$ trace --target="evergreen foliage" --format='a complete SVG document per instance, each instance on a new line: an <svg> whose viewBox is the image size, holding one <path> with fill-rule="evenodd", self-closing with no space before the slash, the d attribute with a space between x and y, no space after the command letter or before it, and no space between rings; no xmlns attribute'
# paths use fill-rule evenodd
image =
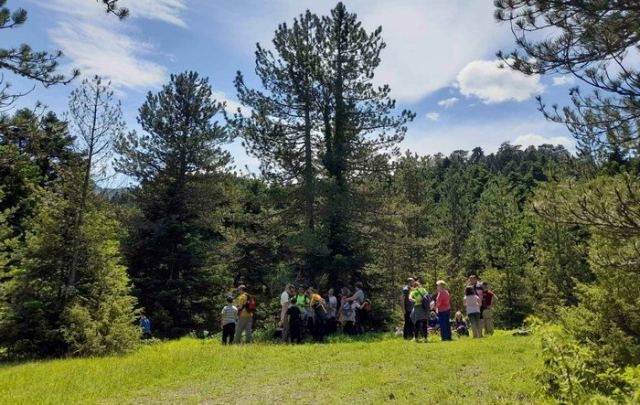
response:
<svg viewBox="0 0 640 405"><path fill-rule="evenodd" d="M212 90L207 80L193 71L171 76L170 82L157 94L149 93L145 102L139 111L139 122L145 134L133 132L119 137L116 143L116 151L120 154L115 164L118 170L138 180L141 187L134 191L134 200L139 210L129 222L130 233L125 250L128 266L141 307L154 322L156 330L165 335L181 335L193 329L210 329L215 327L218 311L231 280L224 258L226 249L224 224L225 210L229 208L224 170L230 159L228 152L222 150L221 145L228 140L227 132L213 120L225 105L212 99Z"/></svg>

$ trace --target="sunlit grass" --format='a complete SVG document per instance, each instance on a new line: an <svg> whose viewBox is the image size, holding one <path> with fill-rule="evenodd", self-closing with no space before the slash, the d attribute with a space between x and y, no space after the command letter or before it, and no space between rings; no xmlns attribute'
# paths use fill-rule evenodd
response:
<svg viewBox="0 0 640 405"><path fill-rule="evenodd" d="M216 341L187 338L146 347L129 355L98 358L47 361L3 366L0 370L0 402L8 404L177 403L335 403L379 403L383 402L444 404L536 402L534 373L542 366L536 337L513 337L506 333L500 333L495 336L480 340L465 339L445 342L416 343L385 335L374 336L358 341L341 339L329 344L309 344L298 346L271 344L224 347Z"/></svg>

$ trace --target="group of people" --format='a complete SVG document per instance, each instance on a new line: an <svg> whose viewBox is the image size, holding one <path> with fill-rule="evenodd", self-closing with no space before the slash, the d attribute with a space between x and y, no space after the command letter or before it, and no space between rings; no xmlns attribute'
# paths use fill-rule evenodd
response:
<svg viewBox="0 0 640 405"><path fill-rule="evenodd" d="M471 275L465 287L465 294L462 301L468 320L464 316L460 310L455 313L453 322L450 318L451 308L451 298L445 281L439 279L436 283L437 292L435 296L431 295L416 278L411 277L407 279L407 284L403 289L404 322L403 335L405 339L413 339L417 341L426 341L430 332L439 333L443 341L452 340L452 326L459 336L468 335L470 327L474 338L482 338L483 334L490 335L494 333L493 314L493 308L497 299L487 282L481 283L475 275Z"/></svg>
<svg viewBox="0 0 640 405"><path fill-rule="evenodd" d="M343 287L340 292L340 298L336 297L333 287L328 290L326 297L322 297L318 290L312 287L300 287L296 290L295 286L289 283L281 294L280 301L281 309L279 319L279 329L283 340L292 343L302 343L304 336L308 333L312 336L313 340L319 342L323 341L325 335L337 332L338 324L342 326L344 333L351 335L362 333L369 305L364 292L362 283L357 282L353 293L348 287Z"/></svg>
<svg viewBox="0 0 640 405"><path fill-rule="evenodd" d="M307 334L310 334L314 341L321 342L326 334L335 333L338 329L338 325L342 326L344 333L352 335L363 332L369 303L365 296L362 283L357 282L353 292L347 287L342 288L340 298L336 296L333 289L328 289L326 297L322 296L318 290L312 287L295 287L292 283L286 286L280 297L280 303L281 309L278 323L280 335L284 341L292 343L301 343ZM241 343L243 335L245 343L252 343L253 319L255 307L252 303L253 298L248 294L244 285L239 285L237 297L227 296L227 303L221 312L222 340L223 344Z"/></svg>
<svg viewBox="0 0 640 405"><path fill-rule="evenodd" d="M468 335L470 330L474 338L480 338L484 335L492 335L494 331L493 310L497 297L486 282L481 282L474 274L468 278L462 303L467 317L461 311L457 311L451 320L451 298L446 282L442 280L436 281L436 294L432 296L416 277L407 278L407 285L403 288L404 324L402 332L405 339L427 342L429 334L440 334L442 341L452 341L452 330L459 336ZM346 287L342 287L339 298L331 287L324 298L314 287L296 287L292 284L287 284L280 296L280 311L277 329L285 342L301 343L308 333L317 342L323 341L325 335L337 332L339 325L345 334L352 335L364 333L371 305L364 292L362 282L356 282L354 292ZM254 297L248 294L245 285L239 285L237 297L230 296L226 297L227 304L221 310L222 344L241 343L243 335L246 343L252 343L254 315L257 304ZM140 319L140 326L145 339L151 338L151 322L143 314Z"/></svg>

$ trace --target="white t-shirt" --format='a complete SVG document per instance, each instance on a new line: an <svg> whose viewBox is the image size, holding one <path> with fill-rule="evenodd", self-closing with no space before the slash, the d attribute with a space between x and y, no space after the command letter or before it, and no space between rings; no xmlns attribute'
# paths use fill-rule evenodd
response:
<svg viewBox="0 0 640 405"><path fill-rule="evenodd" d="M476 295L466 295L464 298L464 306L465 304L467 314L476 313L480 313L480 298Z"/></svg>
<svg viewBox="0 0 640 405"><path fill-rule="evenodd" d="M238 310L235 306L231 304L227 304L222 310L221 312L222 322L223 325L226 325L230 323L235 323L238 314Z"/></svg>
<svg viewBox="0 0 640 405"><path fill-rule="evenodd" d="M288 305L290 300L289 295L287 291L283 291L280 298L280 302L281 306Z"/></svg>
<svg viewBox="0 0 640 405"><path fill-rule="evenodd" d="M337 302L337 298L334 296L330 296L328 302L329 306L328 317L331 318L335 318L337 313L337 307L338 303Z"/></svg>

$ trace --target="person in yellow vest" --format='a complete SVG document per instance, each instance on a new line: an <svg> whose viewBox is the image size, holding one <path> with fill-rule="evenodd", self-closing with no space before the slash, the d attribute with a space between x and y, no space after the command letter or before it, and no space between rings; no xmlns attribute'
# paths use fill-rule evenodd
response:
<svg viewBox="0 0 640 405"><path fill-rule="evenodd" d="M252 339L253 313L247 310L247 306L249 302L249 296L246 291L246 287L243 285L238 286L238 297L236 298L238 311L238 321L236 325L235 337L234 338L234 343L239 344L241 341L241 335L245 332L245 339L246 343L251 343Z"/></svg>

